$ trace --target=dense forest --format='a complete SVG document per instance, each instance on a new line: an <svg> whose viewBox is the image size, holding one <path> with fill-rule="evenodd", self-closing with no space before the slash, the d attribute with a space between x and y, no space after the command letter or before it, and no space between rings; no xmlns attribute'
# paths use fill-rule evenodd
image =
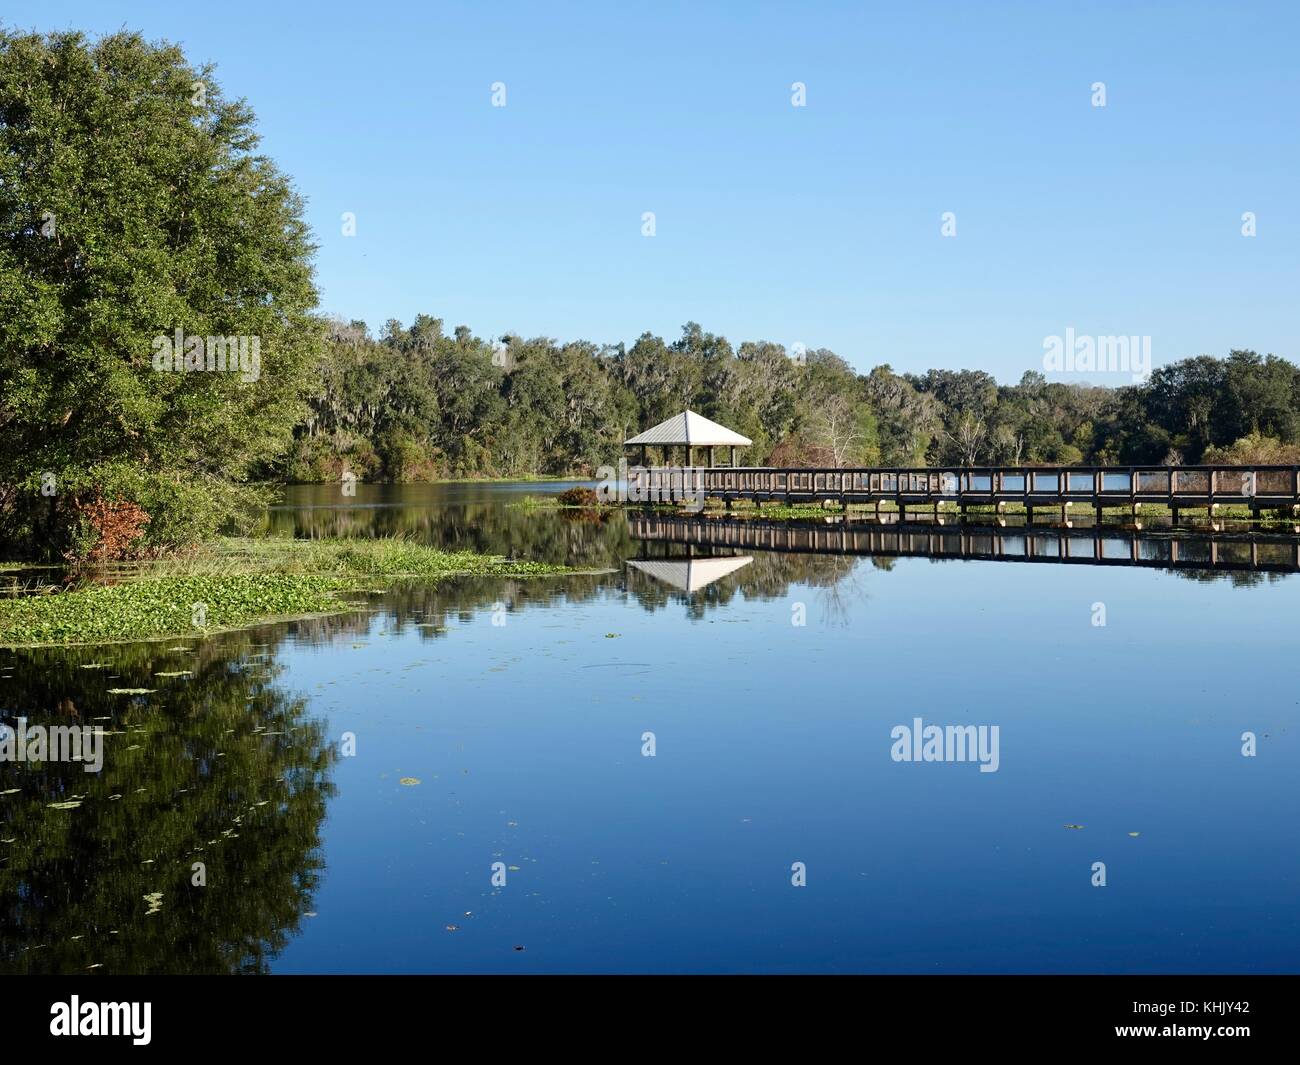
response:
<svg viewBox="0 0 1300 1065"><path fill-rule="evenodd" d="M861 375L837 354L821 348L795 358L780 345L764 341L729 342L691 322L672 343L646 332L630 346L507 336L490 343L463 325L445 333L442 320L422 314L408 327L391 320L376 338L363 322L330 321L305 420L295 430L294 448L275 474L294 481L335 481L347 470L360 478L405 481L441 478L585 474L619 459L621 440L684 409L692 409L755 440L744 459L749 464L846 466L867 465L1272 462L1300 462L1300 369L1285 359L1246 351L1191 358L1158 368L1144 384L1114 388L1054 382L1031 370L1015 385L1000 384L984 371L935 369L919 375L895 373L887 363Z"/></svg>

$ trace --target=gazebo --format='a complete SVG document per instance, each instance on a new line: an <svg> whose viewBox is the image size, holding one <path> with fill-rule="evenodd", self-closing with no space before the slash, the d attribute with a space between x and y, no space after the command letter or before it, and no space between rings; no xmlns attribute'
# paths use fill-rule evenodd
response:
<svg viewBox="0 0 1300 1065"><path fill-rule="evenodd" d="M627 565L655 579L687 593L694 593L753 562L752 556L730 556L724 557L646 559L628 560Z"/></svg>
<svg viewBox="0 0 1300 1065"><path fill-rule="evenodd" d="M665 466L670 464L671 448L684 447L685 466L692 466L694 448L701 447L707 449L709 468L715 467L715 448L730 447L730 467L736 466L736 448L751 446L753 441L688 409L625 441L624 448L640 447L641 466L648 466L648 447L658 447L662 449Z"/></svg>

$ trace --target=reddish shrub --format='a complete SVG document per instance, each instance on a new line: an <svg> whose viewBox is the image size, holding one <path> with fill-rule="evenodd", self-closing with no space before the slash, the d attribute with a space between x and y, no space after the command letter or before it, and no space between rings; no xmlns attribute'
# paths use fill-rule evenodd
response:
<svg viewBox="0 0 1300 1065"><path fill-rule="evenodd" d="M594 507L599 505L599 498L595 490L585 487L574 487L561 492L556 498L561 505L569 506Z"/></svg>
<svg viewBox="0 0 1300 1065"><path fill-rule="evenodd" d="M66 553L69 561L91 561L98 562L126 558L150 521L148 513L132 501L108 501L97 495L88 502L80 500L73 501L75 535L74 544Z"/></svg>

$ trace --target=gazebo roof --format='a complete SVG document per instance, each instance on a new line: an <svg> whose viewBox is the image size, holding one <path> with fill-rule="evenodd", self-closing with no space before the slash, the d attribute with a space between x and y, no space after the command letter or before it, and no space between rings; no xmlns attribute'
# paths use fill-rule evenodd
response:
<svg viewBox="0 0 1300 1065"><path fill-rule="evenodd" d="M625 445L751 446L751 440L688 409L625 441Z"/></svg>
<svg viewBox="0 0 1300 1065"><path fill-rule="evenodd" d="M628 565L658 580L689 593L697 591L754 561L751 556L734 557L650 560L628 560Z"/></svg>

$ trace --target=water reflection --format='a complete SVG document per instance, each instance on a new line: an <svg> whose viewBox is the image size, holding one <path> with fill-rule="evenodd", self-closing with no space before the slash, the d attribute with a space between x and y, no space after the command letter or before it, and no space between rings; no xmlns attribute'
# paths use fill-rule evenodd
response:
<svg viewBox="0 0 1300 1065"><path fill-rule="evenodd" d="M298 928L324 868L318 835L330 794L330 751L322 722L276 684L275 642L254 646L247 635L201 641L7 653L0 660L0 717L13 728L20 716L32 723L101 725L107 734L104 770L90 774L76 763L0 763L0 968L8 973L142 972L261 972ZM142 690L141 694L112 694L109 689ZM160 908L145 899L161 893Z"/></svg>
<svg viewBox="0 0 1300 1065"><path fill-rule="evenodd" d="M1158 535L1102 544L1089 569L1078 563L1091 535L1079 530L854 527L528 509L511 504L564 486L358 487L358 499L342 501L334 488L294 489L297 500L267 516L267 532L305 536L406 534L428 542L581 566L592 572L530 580L475 578L395 585L351 613L204 639L54 651L0 652L0 720L103 724L111 733L102 775L71 765L1 765L0 844L0 970L7 972L518 971L844 970L1095 971L1152 964L1187 970L1285 969L1295 952L1294 853L1270 844L1298 815L1285 744L1295 724L1268 669L1183 670L1152 669L1152 663L1210 660L1240 633L1260 662L1285 667L1290 609L1284 539L1222 537L1198 549ZM1002 769L985 777L890 763L890 727L918 712L1001 724L1006 743ZM1125 873L1101 909L1085 875L1096 845ZM788 888L789 861L811 857L818 879L806 895ZM958 560L1000 553L1069 565L969 566ZM1100 702L1083 678L1123 678L1125 699ZM1256 730L1274 757L1247 761L1237 751L1243 730ZM488 862L513 866L509 890L488 887ZM640 756L643 730L660 734L664 757ZM360 733L359 757L336 755L344 731ZM1109 628L1089 622L1097 600L1112 606ZM1287 586L1239 596L1227 582ZM194 886L194 862L205 864L207 887ZM792 628L792 608L803 605L808 625ZM1215 921L1217 939L1187 936ZM954 883L971 903L954 911ZM1172 571L1214 587L1166 580Z"/></svg>
<svg viewBox="0 0 1300 1065"><path fill-rule="evenodd" d="M723 551L769 550L789 554L847 555L882 559L910 557L950 560L1105 566L1135 566L1164 569L1199 580L1225 577L1243 585L1271 576L1300 572L1300 539L1285 535L1216 533L1202 530L1147 532L1110 527L946 526L935 524L737 520L631 512L627 519L632 536L647 550L649 545L682 545L686 550Z"/></svg>

